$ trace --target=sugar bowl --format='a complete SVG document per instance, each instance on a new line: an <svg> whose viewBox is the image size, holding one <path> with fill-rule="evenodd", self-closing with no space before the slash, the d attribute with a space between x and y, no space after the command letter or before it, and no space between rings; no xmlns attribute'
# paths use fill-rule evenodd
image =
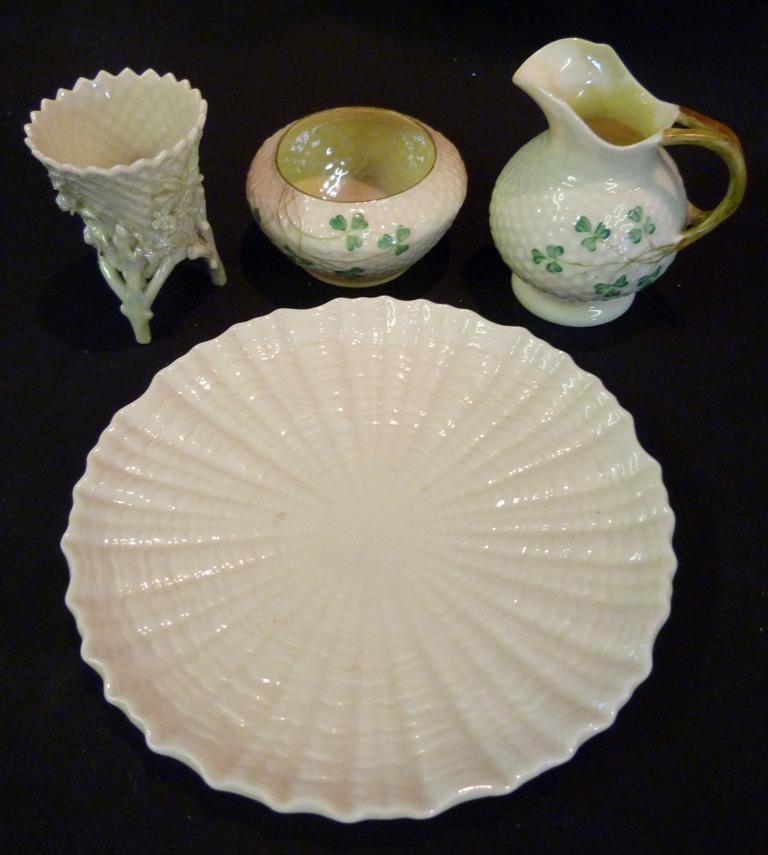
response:
<svg viewBox="0 0 768 855"><path fill-rule="evenodd" d="M466 196L467 178L465 166L455 146L441 134L417 120L394 111L375 107L343 107L324 110L296 121L267 138L254 157L246 179L246 195L253 214L266 236L290 259L320 281L342 286L359 287L381 284L396 278L423 256L440 240L455 218Z"/></svg>

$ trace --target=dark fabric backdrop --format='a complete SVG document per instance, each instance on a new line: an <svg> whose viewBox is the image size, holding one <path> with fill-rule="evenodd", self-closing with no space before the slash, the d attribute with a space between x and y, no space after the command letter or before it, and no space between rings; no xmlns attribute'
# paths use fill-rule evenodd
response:
<svg viewBox="0 0 768 855"><path fill-rule="evenodd" d="M768 851L766 824L766 380L766 206L766 64L768 20L764 3L652 2L348 2L88 3L73 0L68 4L4 3L0 12L0 186L2 209L0 308L0 520L1 536L0 851L10 853L449 853L755 853ZM79 657L79 635L63 601L69 573L59 545L86 456L117 409L139 396L159 369L232 324L284 306L315 306L340 293L310 280L269 245L251 221L244 195L245 173L260 142L287 122L317 109L354 103L391 107L422 119L448 136L462 152L469 174L469 196L450 233L421 265L376 293L427 299L473 309L494 322L524 325L596 374L634 416L641 444L660 461L677 521L674 544L679 561L671 614L656 643L654 669L609 729L586 743L571 761L540 776L509 796L475 801L427 821L368 822L347 826L309 815L282 816L249 799L211 790L187 766L149 751L139 730L103 698L101 680ZM734 127L743 142L750 172L749 192L739 212L712 235L683 252L663 279L639 296L628 315L594 331L559 328L530 316L510 295L509 274L491 243L487 210L494 181L513 152L545 126L539 109L510 82L514 69L539 46L570 34L611 43L640 81L659 97L694 108ZM137 346L82 237L81 223L58 210L46 173L23 145L23 126L40 101L83 76L125 68L167 70L199 87L210 106L201 152L209 215L230 282L217 291L196 264L182 264L160 294L151 346ZM712 205L725 185L723 165L708 153L675 150L694 202Z"/></svg>

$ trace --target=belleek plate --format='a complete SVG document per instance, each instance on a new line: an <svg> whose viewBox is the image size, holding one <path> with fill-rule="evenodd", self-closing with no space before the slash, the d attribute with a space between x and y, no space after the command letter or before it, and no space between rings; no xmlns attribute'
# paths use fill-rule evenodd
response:
<svg viewBox="0 0 768 855"><path fill-rule="evenodd" d="M569 758L582 742L607 726L651 668L653 642L668 613L675 559L671 546L673 519L658 464L639 446L631 417L600 382L564 355L520 328L497 326L464 309L383 298L336 299L316 310L282 310L234 327L161 371L141 398L117 413L89 457L62 544L72 572L67 599L83 638L82 655L104 678L105 694L143 730L151 748L190 764L211 786L253 797L281 811L310 811L346 821L375 817L426 817L471 798L508 792L538 773Z"/></svg>

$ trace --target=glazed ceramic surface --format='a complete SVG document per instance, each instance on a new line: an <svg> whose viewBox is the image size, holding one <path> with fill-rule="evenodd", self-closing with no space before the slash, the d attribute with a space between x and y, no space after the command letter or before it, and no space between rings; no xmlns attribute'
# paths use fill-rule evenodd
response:
<svg viewBox="0 0 768 855"><path fill-rule="evenodd" d="M607 727L651 668L654 639L668 614L675 559L671 545L673 519L658 465L639 445L630 416L596 378L523 329L497 326L464 309L383 298L333 301L313 311L283 310L232 328L160 372L142 397L118 413L88 458L62 545L72 573L66 599L83 637L82 656L103 676L106 695L143 730L152 749L189 763L211 786L251 796L281 811L310 811L347 821L373 817L428 817L467 799L510 792L534 775L569 758L587 738Z"/></svg>
<svg viewBox="0 0 768 855"><path fill-rule="evenodd" d="M202 179L198 166L198 148L208 108L199 91L170 74L160 77L153 69L138 75L128 68L116 76L103 71L92 80L79 79L72 90L60 90L54 100L45 99L25 128L27 145L48 170L60 208L84 219L84 241L97 249L102 275L121 300L121 309L131 323L138 342L150 342L151 304L173 268L184 258L206 258L214 283L224 284L225 276L207 219Z"/></svg>
<svg viewBox="0 0 768 855"><path fill-rule="evenodd" d="M678 250L707 233L735 210L743 196L746 178L740 144L730 130L688 110L655 98L630 75L612 48L578 39L563 39L541 49L518 69L513 80L540 105L550 128L518 151L502 172L493 191L490 210L492 237L505 262L512 268L515 293L531 311L547 319L570 325L590 325L614 319L628 309L636 292L655 282L672 262ZM728 194L713 212L703 212L689 205L678 169L662 145L691 144L709 147L724 158L731 174Z"/></svg>
<svg viewBox="0 0 768 855"><path fill-rule="evenodd" d="M256 155L247 176L246 193L252 212L265 234L288 257L318 279L338 285L353 287L381 284L399 276L435 245L452 223L466 195L467 179L464 163L455 147L442 135L414 119L389 110L357 107L331 109L305 118L277 132L265 142Z"/></svg>

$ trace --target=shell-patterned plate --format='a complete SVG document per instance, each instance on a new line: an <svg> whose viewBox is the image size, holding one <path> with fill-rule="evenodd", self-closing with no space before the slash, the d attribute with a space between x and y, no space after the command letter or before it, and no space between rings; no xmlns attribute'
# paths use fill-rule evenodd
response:
<svg viewBox="0 0 768 855"><path fill-rule="evenodd" d="M103 677L106 697L141 728L151 749L189 764L214 788L246 795L284 812L311 811L341 820L431 816L468 799L510 792L539 772L567 760L583 741L607 727L651 668L653 643L669 612L675 558L671 543L674 519L658 465L638 443L632 418L595 377L579 369L571 358L520 328L496 325L465 309L380 297L334 300L313 310L283 309L231 328L218 338L199 345L157 375L143 396L117 413L88 458L62 544L72 574L66 598L82 636L82 655Z"/></svg>

